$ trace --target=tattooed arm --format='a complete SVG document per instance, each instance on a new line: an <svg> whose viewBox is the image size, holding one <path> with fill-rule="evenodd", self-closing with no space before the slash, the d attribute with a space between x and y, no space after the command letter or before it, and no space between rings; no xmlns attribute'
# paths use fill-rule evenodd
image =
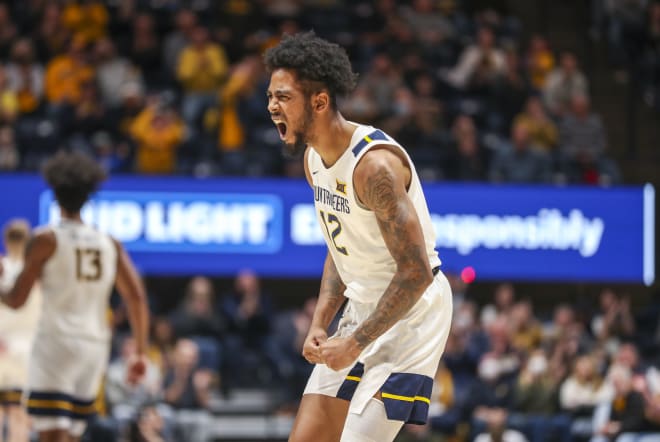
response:
<svg viewBox="0 0 660 442"><path fill-rule="evenodd" d="M407 313L418 300L432 280L432 274L425 246L422 228L415 209L407 193L407 188L411 178L411 172L406 161L392 150L385 148L377 148L366 153L356 168L354 175L355 190L362 203L374 213L383 238L397 266L392 280L380 299L375 310L355 331L353 336L361 350L389 329Z"/></svg>
<svg viewBox="0 0 660 442"><path fill-rule="evenodd" d="M304 342L302 354L310 363L321 363L320 349L320 345L327 340L327 329L342 305L346 299L343 294L346 287L340 277L330 253L328 251L325 262L319 295L309 332Z"/></svg>

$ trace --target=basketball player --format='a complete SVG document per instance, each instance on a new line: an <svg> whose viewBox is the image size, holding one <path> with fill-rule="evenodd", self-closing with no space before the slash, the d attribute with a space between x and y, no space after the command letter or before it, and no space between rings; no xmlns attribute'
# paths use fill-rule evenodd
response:
<svg viewBox="0 0 660 442"><path fill-rule="evenodd" d="M7 427L7 442L27 442L29 438L29 422L24 408L21 403L22 394L27 382L28 363L41 306L41 298L38 288L34 287L26 305L15 311L0 303L0 441L3 441L3 422ZM0 288L10 288L22 268L25 247L30 235L30 226L25 220L16 219L8 222L4 228L3 235L6 256L0 258L0 266L3 270L0 279Z"/></svg>
<svg viewBox="0 0 660 442"><path fill-rule="evenodd" d="M434 248L435 236L420 182L409 156L397 142L380 130L345 120L338 110L337 99L353 90L356 78L344 49L308 33L287 37L265 54L265 63L271 75L268 91L268 110L285 145L285 153L293 155L304 152L304 165L307 178L313 189L317 216L329 250L324 266L318 302L302 355L315 366L306 387L289 441L387 442L393 440L405 422L422 423L426 421L434 375L449 332L451 316L451 294L448 282L439 270L440 261ZM347 297L347 302L336 333L328 339L327 328Z"/></svg>
<svg viewBox="0 0 660 442"><path fill-rule="evenodd" d="M143 286L131 260L119 242L83 222L80 215L81 208L105 177L102 168L90 158L82 154L60 152L48 161L44 168L44 177L53 191L61 212L61 220L58 224L36 230L26 249L24 266L11 290L0 290L0 299L10 307L17 308L24 304L34 283L39 281L43 297L43 307L31 356L28 380L28 409L41 442L69 442L79 440L86 426L86 420L94 414L94 402L107 365L111 334L107 314L109 296L115 283L127 306L131 326L136 342L138 355L129 365L127 376L131 382L136 382L144 375L148 328L148 313Z"/></svg>

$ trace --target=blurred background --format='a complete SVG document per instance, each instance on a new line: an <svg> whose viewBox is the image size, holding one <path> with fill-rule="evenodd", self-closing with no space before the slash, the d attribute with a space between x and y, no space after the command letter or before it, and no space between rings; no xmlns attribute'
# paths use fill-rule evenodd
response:
<svg viewBox="0 0 660 442"><path fill-rule="evenodd" d="M660 2L649 0L253 0L18 0L0 2L0 224L20 216L34 225L56 221L57 209L38 172L42 161L61 148L92 154L109 171L110 179L85 211L85 218L123 241L146 279L153 318L149 368L146 385L135 390L124 383L125 362L134 351L123 306L113 297L111 320L115 331L112 360L98 403L101 411L85 438L90 441L231 441L286 440L310 367L299 354L314 308L325 251L300 160L285 160L280 153L280 140L266 110L267 77L260 55L283 35L309 29L345 47L360 77L356 91L339 104L346 118L380 127L406 146L424 183L438 238L438 250L454 291L454 321L444 357L436 375L429 425L403 428L400 441L658 441L660 430L660 301L655 275L655 187L660 181Z"/></svg>

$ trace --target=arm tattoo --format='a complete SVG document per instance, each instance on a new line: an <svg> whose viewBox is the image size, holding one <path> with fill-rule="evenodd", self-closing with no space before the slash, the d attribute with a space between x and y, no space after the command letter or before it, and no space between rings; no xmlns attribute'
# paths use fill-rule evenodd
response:
<svg viewBox="0 0 660 442"><path fill-rule="evenodd" d="M417 301L430 282L431 276L422 232L413 206L405 193L398 191L393 173L385 168L380 169L367 179L364 200L365 204L374 211L380 229L386 244L397 264L397 270L392 280L379 301L375 310L355 331L354 336L362 349L389 329L407 313Z"/></svg>
<svg viewBox="0 0 660 442"><path fill-rule="evenodd" d="M345 298L343 294L346 287L341 279L335 264L330 255L328 254L324 267L319 294L317 312L320 316L319 319L322 326L327 327L334 318L337 313L344 302Z"/></svg>

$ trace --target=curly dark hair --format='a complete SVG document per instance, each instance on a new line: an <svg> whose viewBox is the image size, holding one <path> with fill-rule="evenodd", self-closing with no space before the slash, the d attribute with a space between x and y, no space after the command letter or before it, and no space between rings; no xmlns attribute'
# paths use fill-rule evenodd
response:
<svg viewBox="0 0 660 442"><path fill-rule="evenodd" d="M61 208L71 213L78 213L90 196L107 177L106 173L100 165L90 157L79 152L72 152L60 151L43 165L42 173L46 181L53 191L56 199Z"/></svg>
<svg viewBox="0 0 660 442"><path fill-rule="evenodd" d="M278 45L266 51L264 55L264 60L267 70L271 72L280 68L294 70L307 95L325 88L329 93L332 107L336 110L336 98L350 93L356 87L357 75L352 70L351 63L345 50L338 45L325 40L315 35L314 31L310 31L288 36L284 36Z"/></svg>

